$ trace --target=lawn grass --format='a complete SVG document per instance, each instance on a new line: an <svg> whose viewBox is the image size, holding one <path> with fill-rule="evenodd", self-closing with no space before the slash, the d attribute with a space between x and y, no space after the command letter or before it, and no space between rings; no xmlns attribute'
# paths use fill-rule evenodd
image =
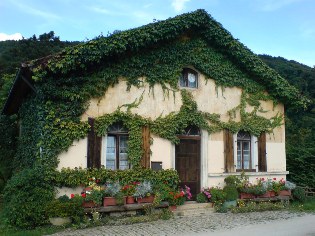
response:
<svg viewBox="0 0 315 236"><path fill-rule="evenodd" d="M296 202L292 202L292 204L290 206L290 210L299 211L310 213L315 213L315 197L307 197L305 202L304 203Z"/></svg>

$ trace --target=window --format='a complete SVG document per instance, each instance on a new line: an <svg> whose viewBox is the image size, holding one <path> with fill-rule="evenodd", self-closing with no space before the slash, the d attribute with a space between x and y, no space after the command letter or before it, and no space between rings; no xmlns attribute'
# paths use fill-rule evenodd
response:
<svg viewBox="0 0 315 236"><path fill-rule="evenodd" d="M261 133L259 137L254 136L249 133L244 131L240 131L236 134L231 133L229 130L224 130L224 154L225 158L224 162L225 166L225 172L232 173L236 171L257 172L267 172L267 164L266 141L266 136L265 132Z"/></svg>
<svg viewBox="0 0 315 236"><path fill-rule="evenodd" d="M195 71L189 68L184 68L182 72L182 74L180 78L180 85L181 87L196 88L198 87L198 73Z"/></svg>
<svg viewBox="0 0 315 236"><path fill-rule="evenodd" d="M237 135L237 169L247 170L251 168L252 164L251 166L251 137L249 133L248 132L240 131Z"/></svg>
<svg viewBox="0 0 315 236"><path fill-rule="evenodd" d="M127 153L128 147L128 129L125 128L122 123L116 123L114 124L108 128L108 133L106 141L106 166L105 164L106 169L113 169L111 170L119 169L123 170L124 169L129 169L128 157Z"/></svg>

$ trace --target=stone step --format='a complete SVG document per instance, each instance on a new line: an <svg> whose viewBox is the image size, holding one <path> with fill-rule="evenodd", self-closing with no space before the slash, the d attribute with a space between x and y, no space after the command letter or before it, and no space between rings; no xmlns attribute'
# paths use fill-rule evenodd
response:
<svg viewBox="0 0 315 236"><path fill-rule="evenodd" d="M180 206L177 206L177 209L173 211L174 215L177 216L178 216L199 215L213 213L214 211L214 209L212 203L199 203L188 201L190 202L185 202L185 204Z"/></svg>

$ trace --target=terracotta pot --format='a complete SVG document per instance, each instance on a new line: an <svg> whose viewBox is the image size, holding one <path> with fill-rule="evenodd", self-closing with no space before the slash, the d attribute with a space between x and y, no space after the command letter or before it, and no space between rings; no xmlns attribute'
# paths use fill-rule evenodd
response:
<svg viewBox="0 0 315 236"><path fill-rule="evenodd" d="M276 195L275 191L269 191L270 197L275 197Z"/></svg>
<svg viewBox="0 0 315 236"><path fill-rule="evenodd" d="M92 201L84 201L82 204L83 207L86 208L92 208L97 207L99 206Z"/></svg>
<svg viewBox="0 0 315 236"><path fill-rule="evenodd" d="M256 196L250 193L240 193L240 199L254 199L255 197Z"/></svg>
<svg viewBox="0 0 315 236"><path fill-rule="evenodd" d="M126 204L134 204L135 202L135 198L132 196L127 196L126 199Z"/></svg>
<svg viewBox="0 0 315 236"><path fill-rule="evenodd" d="M137 198L137 202L140 203L152 203L154 200L154 195L149 195L151 196L141 198Z"/></svg>
<svg viewBox="0 0 315 236"><path fill-rule="evenodd" d="M115 197L104 197L103 200L103 206L113 206L117 205L117 203Z"/></svg>
<svg viewBox="0 0 315 236"><path fill-rule="evenodd" d="M270 194L268 190L266 193L261 195L257 195L257 198L270 198Z"/></svg>
<svg viewBox="0 0 315 236"><path fill-rule="evenodd" d="M103 204L104 208L106 206L114 206L119 205L115 197L104 197L103 200ZM126 204L126 197L123 197L123 202L121 203L122 205Z"/></svg>
<svg viewBox="0 0 315 236"><path fill-rule="evenodd" d="M291 196L291 190L282 190L277 194L280 196Z"/></svg>

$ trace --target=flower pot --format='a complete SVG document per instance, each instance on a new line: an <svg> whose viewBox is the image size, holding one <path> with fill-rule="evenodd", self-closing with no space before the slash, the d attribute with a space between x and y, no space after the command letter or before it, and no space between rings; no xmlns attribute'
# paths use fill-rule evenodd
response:
<svg viewBox="0 0 315 236"><path fill-rule="evenodd" d="M154 199L154 195L152 195L145 197L141 198L137 198L137 202L140 203L153 203Z"/></svg>
<svg viewBox="0 0 315 236"><path fill-rule="evenodd" d="M103 200L103 206L113 206L117 205L117 203L115 197L104 197Z"/></svg>
<svg viewBox="0 0 315 236"><path fill-rule="evenodd" d="M227 208L236 207L237 205L237 201L236 200L232 200L230 201L226 201L223 203L223 207Z"/></svg>
<svg viewBox="0 0 315 236"><path fill-rule="evenodd" d="M135 198L132 196L127 196L126 199L126 204L135 204Z"/></svg>
<svg viewBox="0 0 315 236"><path fill-rule="evenodd" d="M50 217L49 220L52 225L57 226L61 226L66 224L70 224L71 222L71 221L70 217Z"/></svg>
<svg viewBox="0 0 315 236"><path fill-rule="evenodd" d="M126 197L123 197L123 201L120 205L118 202L115 197L104 197L103 200L103 205L104 207L109 206L123 205L126 204Z"/></svg>
<svg viewBox="0 0 315 236"><path fill-rule="evenodd" d="M255 197L256 196L250 193L240 193L240 199L254 199Z"/></svg>
<svg viewBox="0 0 315 236"><path fill-rule="evenodd" d="M280 196L291 196L291 190L282 190L277 194Z"/></svg>
<svg viewBox="0 0 315 236"><path fill-rule="evenodd" d="M269 191L270 197L275 197L276 195L275 191Z"/></svg>
<svg viewBox="0 0 315 236"><path fill-rule="evenodd" d="M265 194L257 195L257 198L270 198L270 194L268 190Z"/></svg>
<svg viewBox="0 0 315 236"><path fill-rule="evenodd" d="M99 206L92 201L85 201L82 203L82 207L87 208L92 208L97 207Z"/></svg>

